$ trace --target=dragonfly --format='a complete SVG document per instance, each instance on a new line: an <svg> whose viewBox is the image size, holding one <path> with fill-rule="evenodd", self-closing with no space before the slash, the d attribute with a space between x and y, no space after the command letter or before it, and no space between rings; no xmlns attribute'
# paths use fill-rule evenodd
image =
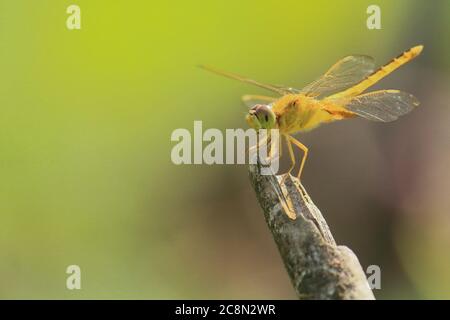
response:
<svg viewBox="0 0 450 320"><path fill-rule="evenodd" d="M296 161L293 146L299 148L303 153L297 177L300 180L308 153L308 148L292 136L296 133L309 131L324 123L359 117L372 121L391 122L412 111L420 102L410 93L392 89L375 91L363 93L369 88L395 70L418 56L423 50L423 45L417 45L405 51L384 65L376 69L374 59L366 55L351 55L343 58L337 62L323 75L302 89L298 89L259 82L233 73L226 72L207 66L199 66L214 73L268 90L275 93L277 97L261 95L243 95L242 100L250 108L246 116L246 120L250 127L256 129L279 129L280 137L285 139L291 161L291 165L285 176L289 175L296 165ZM282 153L280 144L279 156Z"/></svg>

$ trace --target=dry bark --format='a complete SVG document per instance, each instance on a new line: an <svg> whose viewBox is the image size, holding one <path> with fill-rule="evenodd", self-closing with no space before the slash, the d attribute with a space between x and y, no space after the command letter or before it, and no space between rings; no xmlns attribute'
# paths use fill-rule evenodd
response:
<svg viewBox="0 0 450 320"><path fill-rule="evenodd" d="M364 272L355 254L347 246L338 246L335 241L326 222L318 208L313 203L303 187L297 179L290 176L281 186L283 194L294 209L296 220L289 218L283 207L280 192L275 189L280 185L281 177L273 175L260 175L259 165L251 165L249 169L250 179L264 213L265 219L277 245L283 261L295 289L300 299L374 299L373 293L369 286Z"/></svg>

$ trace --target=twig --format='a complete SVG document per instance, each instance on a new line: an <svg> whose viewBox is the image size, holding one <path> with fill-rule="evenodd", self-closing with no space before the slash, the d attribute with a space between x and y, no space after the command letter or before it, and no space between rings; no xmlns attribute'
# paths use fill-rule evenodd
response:
<svg viewBox="0 0 450 320"><path fill-rule="evenodd" d="M249 169L251 182L264 213L267 224L272 233L293 285L300 299L374 299L374 295L369 287L366 277L356 255L347 246L337 246L327 224L318 208L313 203L303 187L297 179L290 176L281 187L284 196L288 198L290 203L294 208L296 220L289 218L280 198L280 192L275 188L280 185L281 178L274 175L261 175L259 165L251 165Z"/></svg>

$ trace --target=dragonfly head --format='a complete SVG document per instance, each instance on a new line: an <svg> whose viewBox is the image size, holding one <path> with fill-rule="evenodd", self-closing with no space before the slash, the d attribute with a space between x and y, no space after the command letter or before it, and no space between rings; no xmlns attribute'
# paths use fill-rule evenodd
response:
<svg viewBox="0 0 450 320"><path fill-rule="evenodd" d="M269 106L260 104L257 104L251 108L246 116L246 120L250 127L257 130L262 129L274 129L276 125L276 116Z"/></svg>

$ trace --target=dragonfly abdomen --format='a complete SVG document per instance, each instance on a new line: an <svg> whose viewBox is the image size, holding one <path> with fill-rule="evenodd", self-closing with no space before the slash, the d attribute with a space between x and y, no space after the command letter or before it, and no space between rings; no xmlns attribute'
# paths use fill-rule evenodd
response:
<svg viewBox="0 0 450 320"><path fill-rule="evenodd" d="M344 97L355 96L360 94L370 87L395 70L413 59L419 55L423 49L423 45L419 45L412 48L406 51L394 58L389 62L379 68L366 77L366 78L359 83L352 87L348 89L333 95L329 97L335 99Z"/></svg>

